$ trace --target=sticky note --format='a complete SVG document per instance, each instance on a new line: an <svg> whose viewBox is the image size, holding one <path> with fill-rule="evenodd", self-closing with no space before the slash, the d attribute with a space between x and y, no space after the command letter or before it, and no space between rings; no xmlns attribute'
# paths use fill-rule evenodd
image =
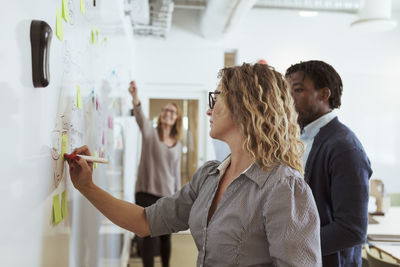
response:
<svg viewBox="0 0 400 267"><path fill-rule="evenodd" d="M109 116L108 119L108 127L109 129L113 129L113 117Z"/></svg>
<svg viewBox="0 0 400 267"><path fill-rule="evenodd" d="M63 19L67 22L70 22L70 17L69 13L68 0L62 0L62 15Z"/></svg>
<svg viewBox="0 0 400 267"><path fill-rule="evenodd" d="M96 151L94 151L94 156L97 157L98 157L98 152ZM97 168L97 164L98 163L94 162L93 167L96 168Z"/></svg>
<svg viewBox="0 0 400 267"><path fill-rule="evenodd" d="M91 41L93 45L95 42L95 31L92 27L91 32Z"/></svg>
<svg viewBox="0 0 400 267"><path fill-rule="evenodd" d="M63 162L64 159L64 155L67 151L68 137L67 132L63 132L62 134L61 151L61 158Z"/></svg>
<svg viewBox="0 0 400 267"><path fill-rule="evenodd" d="M61 13L59 10L60 9L57 9L56 22L56 34L57 38L61 41L63 41L63 25Z"/></svg>
<svg viewBox="0 0 400 267"><path fill-rule="evenodd" d="M68 213L67 202L67 193L65 190L63 193L62 191L61 207L61 213L62 219L66 218Z"/></svg>
<svg viewBox="0 0 400 267"><path fill-rule="evenodd" d="M97 96L96 99L96 110L99 110L99 102Z"/></svg>
<svg viewBox="0 0 400 267"><path fill-rule="evenodd" d="M82 103L81 90L80 86L78 84L77 89L77 107L79 110L82 106Z"/></svg>
<svg viewBox="0 0 400 267"><path fill-rule="evenodd" d="M109 115L108 120L108 128L111 129L112 129L111 118Z"/></svg>
<svg viewBox="0 0 400 267"><path fill-rule="evenodd" d="M53 197L53 222L54 224L58 224L62 219L61 211L60 207L59 194L58 194Z"/></svg>
<svg viewBox="0 0 400 267"><path fill-rule="evenodd" d="M114 108L116 103L116 99L114 98L113 98L108 107L109 109ZM112 74L115 75L115 73L113 70Z"/></svg>
<svg viewBox="0 0 400 267"><path fill-rule="evenodd" d="M84 0L80 0L80 11L84 16L85 12L85 5Z"/></svg>

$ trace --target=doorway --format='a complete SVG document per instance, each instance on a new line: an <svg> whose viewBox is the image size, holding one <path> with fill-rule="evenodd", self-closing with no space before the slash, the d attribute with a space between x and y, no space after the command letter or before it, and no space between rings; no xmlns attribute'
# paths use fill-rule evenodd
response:
<svg viewBox="0 0 400 267"><path fill-rule="evenodd" d="M182 113L182 134L180 142L182 146L181 157L181 186L190 181L194 173L198 167L198 147L199 131L198 127L199 123L198 119L199 117L199 101L191 99L172 99L150 98L149 101L149 118L153 123L153 127L157 127L157 120L162 108L169 103L174 103L178 106Z"/></svg>

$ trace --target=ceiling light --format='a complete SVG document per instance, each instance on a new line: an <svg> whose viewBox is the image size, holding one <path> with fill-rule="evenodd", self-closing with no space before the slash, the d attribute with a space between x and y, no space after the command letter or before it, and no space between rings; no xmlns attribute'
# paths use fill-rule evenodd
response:
<svg viewBox="0 0 400 267"><path fill-rule="evenodd" d="M366 33L367 32L380 32L389 31L393 29L397 26L397 21L392 19L365 19L363 20L357 20L351 23L351 28L356 29L357 29L357 31Z"/></svg>
<svg viewBox="0 0 400 267"><path fill-rule="evenodd" d="M318 15L318 12L314 11L299 11L299 15L303 17L314 17Z"/></svg>
<svg viewBox="0 0 400 267"><path fill-rule="evenodd" d="M373 32L386 31L391 30L396 27L397 21L391 19L391 0L365 0L360 2L362 3L358 14L358 19L351 24L351 28L356 29L361 32Z"/></svg>

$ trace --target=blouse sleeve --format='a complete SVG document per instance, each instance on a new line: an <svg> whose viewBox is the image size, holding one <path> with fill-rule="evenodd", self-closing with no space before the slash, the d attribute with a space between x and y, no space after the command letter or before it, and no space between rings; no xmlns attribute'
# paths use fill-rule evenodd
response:
<svg viewBox="0 0 400 267"><path fill-rule="evenodd" d="M146 215L150 228L150 232L152 237L176 232L186 230L189 228L189 217L192 206L201 188L208 176L211 170L219 166L219 161L209 161L197 170L193 176L191 181L185 184L180 191L169 197L164 197L160 199L154 204L145 208Z"/></svg>
<svg viewBox="0 0 400 267"><path fill-rule="evenodd" d="M274 186L264 208L264 220L265 229L270 246L269 250L270 254L277 266L322 266L320 240L320 223L317 208L311 190L303 179L299 177L282 177Z"/></svg>

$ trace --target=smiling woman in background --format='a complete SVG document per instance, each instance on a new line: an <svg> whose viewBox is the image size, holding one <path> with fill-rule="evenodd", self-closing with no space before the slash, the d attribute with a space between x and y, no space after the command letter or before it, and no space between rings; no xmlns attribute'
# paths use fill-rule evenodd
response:
<svg viewBox="0 0 400 267"><path fill-rule="evenodd" d="M92 182L92 167L84 159L70 162L71 178L74 185L89 201L114 223L141 236L158 236L189 229L199 250L197 262L199 266L321 266L320 237L320 224L317 209L310 189L302 177L302 146L296 113L290 91L281 74L265 64L244 64L241 66L226 68L220 71L221 81L216 91L209 93L210 136L225 142L230 146L231 154L224 162L209 161L197 170L191 181L171 197L163 197L151 206L145 208L114 198ZM75 153L91 154L87 147L81 147Z"/></svg>
<svg viewBox="0 0 400 267"><path fill-rule="evenodd" d="M182 130L182 116L177 104L170 103L163 107L158 117L157 128L153 128L152 122L144 116L138 96L137 92L138 90L134 81L130 83L129 91L132 97L132 102L134 106L134 115L138 125L142 134L142 148L135 190L135 196L136 204L145 207L152 205L160 198L166 196L170 196L180 189L180 172L181 150L180 138ZM143 250L140 251L144 267L152 267L154 264L154 252L156 245L156 238L148 237L143 238ZM168 267L171 253L171 236L169 234L159 236L160 242L160 251L162 266Z"/></svg>

